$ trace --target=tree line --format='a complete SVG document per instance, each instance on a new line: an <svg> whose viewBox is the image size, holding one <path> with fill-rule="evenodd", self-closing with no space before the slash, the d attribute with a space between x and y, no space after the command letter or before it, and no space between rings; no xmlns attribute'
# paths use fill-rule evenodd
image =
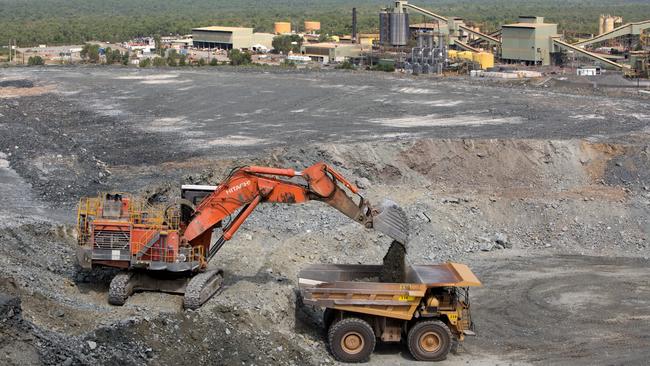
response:
<svg viewBox="0 0 650 366"><path fill-rule="evenodd" d="M378 10L391 2L384 0L313 0L309 1L289 0L194 0L180 1L158 0L0 0L0 44L15 38L20 46L34 46L40 44L81 44L93 40L120 42L139 36L179 34L187 34L195 27L211 25L247 26L263 32L272 32L274 21L292 21L295 28L301 29L303 20L317 20L321 22L323 34L349 34L351 30L351 7L358 7L358 28L360 32L376 32L378 25ZM596 33L598 28L597 22L599 14L608 13L622 16L625 22L650 19L650 3L646 0L626 0L613 2L609 0L548 0L540 1L518 0L413 0L412 3L446 16L459 16L487 31L498 29L501 24L515 21L519 15L537 15L546 17L547 21L559 23L560 31L584 33ZM411 22L420 22L427 19L413 13Z"/></svg>

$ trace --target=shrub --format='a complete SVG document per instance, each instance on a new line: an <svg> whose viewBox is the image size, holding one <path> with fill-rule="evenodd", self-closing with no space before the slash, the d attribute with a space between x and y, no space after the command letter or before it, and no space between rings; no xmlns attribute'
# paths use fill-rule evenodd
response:
<svg viewBox="0 0 650 366"><path fill-rule="evenodd" d="M32 56L28 58L28 65L32 66L43 65L45 64L44 59L41 57L37 55L38 56Z"/></svg>
<svg viewBox="0 0 650 366"><path fill-rule="evenodd" d="M245 65L250 64L252 63L252 59L251 54L247 52L243 52L236 49L234 49L230 51L228 55L230 60L230 64L234 66Z"/></svg>
<svg viewBox="0 0 650 366"><path fill-rule="evenodd" d="M345 61L341 63L334 68L338 69L342 69L351 70L355 69L355 67L353 63L348 60L345 60Z"/></svg>
<svg viewBox="0 0 650 366"><path fill-rule="evenodd" d="M395 69L394 65L388 64L376 64L370 69L374 71L394 72L395 70Z"/></svg>
<svg viewBox="0 0 650 366"><path fill-rule="evenodd" d="M163 67L167 65L166 59L161 57L155 57L152 63L154 67Z"/></svg>

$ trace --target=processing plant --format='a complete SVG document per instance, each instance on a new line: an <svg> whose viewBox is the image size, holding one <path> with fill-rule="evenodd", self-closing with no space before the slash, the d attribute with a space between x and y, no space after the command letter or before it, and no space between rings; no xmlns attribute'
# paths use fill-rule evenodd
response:
<svg viewBox="0 0 650 366"><path fill-rule="evenodd" d="M591 38L570 42L559 33L557 23L547 23L543 17L535 16L521 16L516 23L502 25L500 30L490 33L483 33L477 27L466 24L462 18L443 16L405 1L395 1L392 7L384 9L379 13L380 31L380 46L399 50L411 44L411 30L415 29L414 35L416 42L405 64L405 68L425 72L438 71L451 60L480 60L473 67L484 69L491 66L496 58L502 63L522 64L532 66L563 65L569 57L588 61L603 68L623 71L627 74L631 71L647 69L647 51L633 56L628 50L629 58L620 56L595 52L591 47L621 37L639 37L641 46L647 37L646 33L650 26L650 20L616 26L623 22L619 16L602 16L599 20L599 34ZM418 14L433 20L434 27L410 26L411 14ZM492 61L487 60L487 56L480 53L492 53ZM471 56L464 52L476 54Z"/></svg>

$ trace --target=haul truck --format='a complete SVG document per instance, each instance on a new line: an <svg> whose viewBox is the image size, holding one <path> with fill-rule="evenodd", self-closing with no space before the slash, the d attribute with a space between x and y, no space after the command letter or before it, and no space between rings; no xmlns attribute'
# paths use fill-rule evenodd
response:
<svg viewBox="0 0 650 366"><path fill-rule="evenodd" d="M463 341L465 336L474 334L470 312L469 287L480 286L480 282L466 265L453 263L435 265L415 265L406 267L405 283L378 283L383 265L312 265L299 272L299 282L304 303L325 308L323 322L328 331L328 341L331 352L339 362L363 362L368 360L378 339L385 342L398 342L405 339L411 354L418 361L439 361L445 359L454 342Z"/></svg>

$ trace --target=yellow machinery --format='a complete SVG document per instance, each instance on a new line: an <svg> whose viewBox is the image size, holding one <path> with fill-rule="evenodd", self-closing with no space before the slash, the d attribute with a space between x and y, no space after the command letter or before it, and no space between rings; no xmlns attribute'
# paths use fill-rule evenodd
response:
<svg viewBox="0 0 650 366"><path fill-rule="evenodd" d="M480 66L480 68L484 70L494 67L494 54L487 52L480 52L464 51L448 50L448 58L453 59L465 60L470 61Z"/></svg>
<svg viewBox="0 0 650 366"><path fill-rule="evenodd" d="M466 60L473 61L473 52L469 51L462 51L458 53L459 58Z"/></svg>
<svg viewBox="0 0 650 366"><path fill-rule="evenodd" d="M481 53L479 52L475 52L473 53L472 54L472 61L480 65L481 57Z"/></svg>
<svg viewBox="0 0 650 366"><path fill-rule="evenodd" d="M462 341L466 335L474 335L470 312L469 287L482 285L466 264L446 263L437 265L415 265L407 267L403 283L390 283L380 282L383 265L313 265L299 272L299 281L305 304L315 305L325 308L324 324L328 329L328 340L330 349L337 360L345 362L362 362L368 359L374 348L377 338L385 342L398 342L406 338L409 350L415 359L423 361L436 361L445 359L454 339Z"/></svg>
<svg viewBox="0 0 650 366"><path fill-rule="evenodd" d="M477 55L479 55L479 65L480 63L482 69L486 69L494 67L494 55L491 53L485 52L481 52Z"/></svg>

